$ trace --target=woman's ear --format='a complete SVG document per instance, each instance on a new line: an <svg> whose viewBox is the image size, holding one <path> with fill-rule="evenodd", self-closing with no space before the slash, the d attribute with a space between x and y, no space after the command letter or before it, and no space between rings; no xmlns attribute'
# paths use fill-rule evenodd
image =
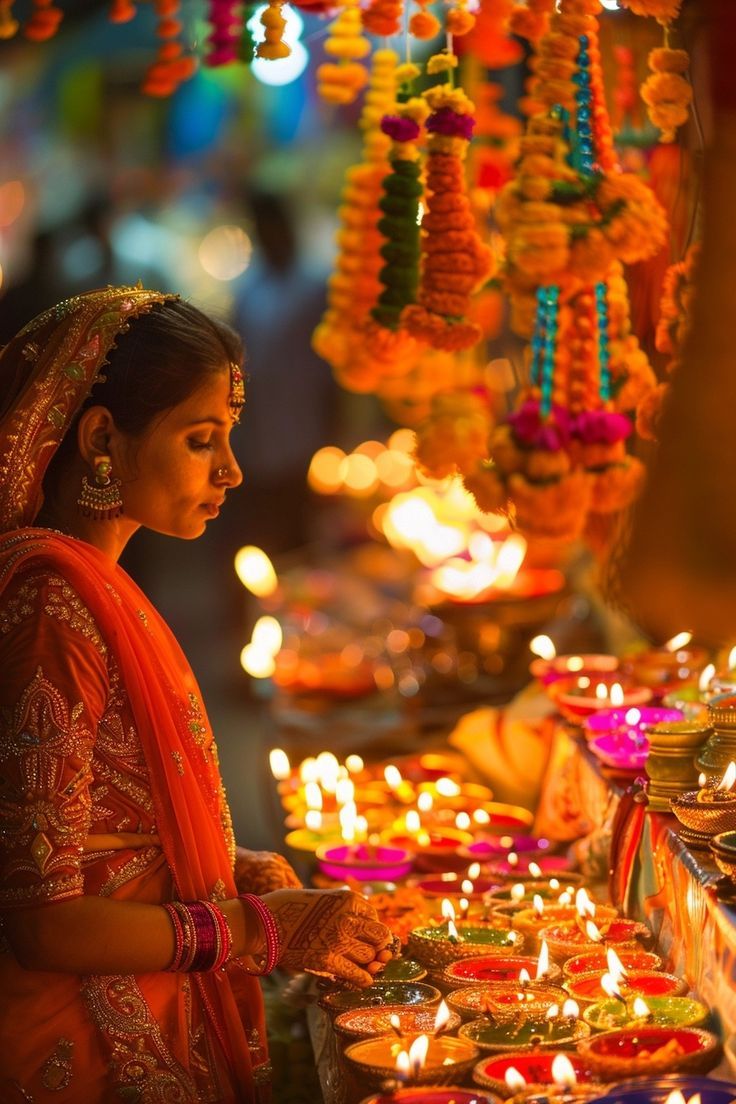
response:
<svg viewBox="0 0 736 1104"><path fill-rule="evenodd" d="M103 455L109 455L116 439L119 435L110 411L102 406L93 406L84 411L79 421L77 432L77 436L79 451L82 457L89 466L93 467L94 458Z"/></svg>

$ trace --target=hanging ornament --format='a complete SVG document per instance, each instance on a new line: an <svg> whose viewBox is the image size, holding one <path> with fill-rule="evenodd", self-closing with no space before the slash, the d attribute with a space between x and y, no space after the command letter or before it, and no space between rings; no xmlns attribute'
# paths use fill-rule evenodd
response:
<svg viewBox="0 0 736 1104"><path fill-rule="evenodd" d="M413 13L409 21L409 32L416 38L422 40L432 39L440 33L441 27L439 20L428 8L432 0L413 0L419 10Z"/></svg>
<svg viewBox="0 0 736 1104"><path fill-rule="evenodd" d="M236 0L209 0L208 13L207 18L211 29L207 39L207 52L205 56L205 64L210 67L216 67L237 61L240 57L241 44L243 29L240 17L237 13L239 6ZM270 8L263 13L265 17ZM266 38L269 32L267 28Z"/></svg>
<svg viewBox="0 0 736 1104"><path fill-rule="evenodd" d="M33 0L33 8L30 20L23 26L23 33L26 38L38 42L47 40L54 36L63 17L63 10L53 5L53 0Z"/></svg>
<svg viewBox="0 0 736 1104"><path fill-rule="evenodd" d="M367 8L362 11L361 17L364 30L372 34L383 37L390 37L399 33L401 29L404 7L403 0L371 0Z"/></svg>
<svg viewBox="0 0 736 1104"><path fill-rule="evenodd" d="M324 47L326 53L337 59L337 63L324 63L317 68L317 90L321 98L332 104L351 104L368 81L368 71L358 62L370 53L370 43L362 34L361 12L357 0L343 0L343 5L337 17L329 26L329 34Z"/></svg>
<svg viewBox="0 0 736 1104"><path fill-rule="evenodd" d="M258 46L256 50L256 57L271 60L276 60L290 56L291 52L290 47L284 42L282 36L287 23L282 13L283 0L269 0L268 6L261 15L260 21L265 30L264 40Z"/></svg>
<svg viewBox="0 0 736 1104"><path fill-rule="evenodd" d="M624 6L637 15L654 18L663 25L670 23L679 15L682 0L621 0Z"/></svg>
<svg viewBox="0 0 736 1104"><path fill-rule="evenodd" d="M19 24L12 14L12 9L14 0L0 0L0 40L12 38L17 32L19 28Z"/></svg>
<svg viewBox="0 0 736 1104"><path fill-rule="evenodd" d="M166 97L175 92L179 85L192 77L197 67L196 59L192 56L184 54L182 41L177 41L182 32L182 23L175 17L179 14L180 0L154 0L154 7L158 20L156 33L161 42L158 49L156 59L149 68L141 87L143 92L151 96Z"/></svg>
<svg viewBox="0 0 736 1104"><path fill-rule="evenodd" d="M509 30L512 34L526 39L533 43L537 43L548 30L550 16L554 10L555 5L554 0L527 0L526 5L518 4L514 7L509 16L508 23Z"/></svg>
<svg viewBox="0 0 736 1104"><path fill-rule="evenodd" d="M470 33L474 28L476 24L476 16L468 10L468 0L455 0L455 3L450 7L445 20L445 30L446 34L456 37L462 37Z"/></svg>
<svg viewBox="0 0 736 1104"><path fill-rule="evenodd" d="M662 47L651 51L648 58L648 63L652 73L641 86L641 97L647 105L649 117L652 123L661 130L660 141L665 143L674 142L677 128L685 123L689 116L689 108L693 98L692 87L684 75L690 66L687 51Z"/></svg>

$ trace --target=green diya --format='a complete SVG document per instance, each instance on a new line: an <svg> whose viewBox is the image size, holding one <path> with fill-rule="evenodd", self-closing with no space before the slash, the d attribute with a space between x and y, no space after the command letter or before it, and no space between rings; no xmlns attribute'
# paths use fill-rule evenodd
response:
<svg viewBox="0 0 736 1104"><path fill-rule="evenodd" d="M443 967L458 959L493 954L505 954L512 950L516 953L522 949L524 942L522 933L506 929L501 929L488 924L459 921L455 926L453 922L413 929L409 937L408 948L410 955L432 968Z"/></svg>
<svg viewBox="0 0 736 1104"><path fill-rule="evenodd" d="M702 1003L691 998L678 996L657 997L625 999L609 999L597 1002L586 1008L583 1013L584 1021L597 1031L607 1031L625 1027L642 1026L671 1027L675 1028L696 1027L703 1025L709 1017L709 1009Z"/></svg>
<svg viewBox="0 0 736 1104"><path fill-rule="evenodd" d="M380 977L381 982L398 981L402 982L421 981L427 976L427 968L419 962L411 958L397 957L388 962L381 972Z"/></svg>
<svg viewBox="0 0 736 1104"><path fill-rule="evenodd" d="M463 1025L459 1030L458 1035L469 1040L483 1052L493 1053L503 1051L574 1047L579 1040L587 1038L590 1033L590 1026L576 1017L561 1016L551 1019L539 1014L527 1016L522 1013L516 1016L484 1016Z"/></svg>
<svg viewBox="0 0 736 1104"><path fill-rule="evenodd" d="M440 1003L441 993L437 988L423 982L400 982L375 982L370 987L356 990L345 988L335 989L322 996L319 1003L328 1012L333 1016L348 1010L389 1005L418 1006L434 1006Z"/></svg>

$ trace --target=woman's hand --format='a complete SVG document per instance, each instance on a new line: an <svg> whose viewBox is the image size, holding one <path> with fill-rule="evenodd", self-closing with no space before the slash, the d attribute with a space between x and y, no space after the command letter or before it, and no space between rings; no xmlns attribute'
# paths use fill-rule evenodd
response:
<svg viewBox="0 0 736 1104"><path fill-rule="evenodd" d="M260 896L275 890L286 888L301 888L301 881L287 860L279 854L267 851L254 851L237 847L234 874L235 882L239 892L256 894Z"/></svg>
<svg viewBox="0 0 736 1104"><path fill-rule="evenodd" d="M296 971L307 970L317 973L331 975L361 987L370 985L374 976L391 957L388 947L392 942L391 930L378 921L374 908L358 894L344 890L327 890L283 889L263 895L263 900L274 914L281 940L280 966Z"/></svg>

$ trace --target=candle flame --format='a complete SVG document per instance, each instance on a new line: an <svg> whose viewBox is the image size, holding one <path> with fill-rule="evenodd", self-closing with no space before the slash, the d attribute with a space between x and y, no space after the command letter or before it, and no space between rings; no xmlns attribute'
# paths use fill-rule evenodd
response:
<svg viewBox="0 0 736 1104"><path fill-rule="evenodd" d="M396 790L401 784L403 779L400 771L395 765L389 764L384 768L384 777L387 784L392 790Z"/></svg>
<svg viewBox="0 0 736 1104"><path fill-rule="evenodd" d="M368 833L368 819L364 816L360 815L355 817L355 828L356 838L359 842L363 842L366 840ZM380 838L376 835L372 835L370 841L371 845L375 845Z"/></svg>
<svg viewBox="0 0 736 1104"><path fill-rule="evenodd" d="M560 884L558 879L553 877L549 881L550 889L555 890L559 889Z"/></svg>
<svg viewBox="0 0 736 1104"><path fill-rule="evenodd" d="M364 761L358 754L349 754L345 761L345 766L350 773L359 773L363 771L364 767Z"/></svg>
<svg viewBox="0 0 736 1104"><path fill-rule="evenodd" d="M526 968L522 968L519 973L519 984L523 987L525 987L531 983L531 976Z"/></svg>
<svg viewBox="0 0 736 1104"><path fill-rule="evenodd" d="M431 811L433 804L433 798L431 793L425 791L420 793L417 798L417 807L420 813L425 813Z"/></svg>
<svg viewBox="0 0 736 1104"><path fill-rule="evenodd" d="M323 806L323 800L321 788L317 782L307 782L304 788L305 801L308 809L321 810Z"/></svg>
<svg viewBox="0 0 736 1104"><path fill-rule="evenodd" d="M507 859L508 863L512 867L516 867L518 864L518 854L512 851L508 853Z"/></svg>
<svg viewBox="0 0 736 1104"><path fill-rule="evenodd" d="M590 940L597 943L602 941L602 935L599 929L592 920L588 919L585 924L585 932Z"/></svg>
<svg viewBox="0 0 736 1104"><path fill-rule="evenodd" d="M543 634L534 637L530 642L529 647L531 652L543 660L550 661L556 657L556 649L554 644L549 636Z"/></svg>
<svg viewBox="0 0 736 1104"><path fill-rule="evenodd" d="M308 830L315 832L320 832L322 825L322 813L318 810L308 810L305 815L305 824Z"/></svg>
<svg viewBox="0 0 736 1104"><path fill-rule="evenodd" d="M471 864L468 868L467 874L469 879L473 881L477 880L480 875L481 869L480 863L476 862Z"/></svg>
<svg viewBox="0 0 736 1104"><path fill-rule="evenodd" d="M720 791L730 791L733 787L736 780L736 761L730 761L721 780L715 788Z"/></svg>
<svg viewBox="0 0 736 1104"><path fill-rule="evenodd" d="M533 907L536 914L540 917L544 914L544 903L542 897L538 894L534 894L533 899Z"/></svg>
<svg viewBox="0 0 736 1104"><path fill-rule="evenodd" d="M537 962L536 973L536 979L538 980L544 977L549 973L550 961L549 950L546 942L543 938L541 945L540 951Z"/></svg>
<svg viewBox="0 0 736 1104"><path fill-rule="evenodd" d="M357 810L355 804L352 802L343 806L339 812L339 820L342 838L344 842L351 843L355 840L356 830Z"/></svg>
<svg viewBox="0 0 736 1104"><path fill-rule="evenodd" d="M437 1034L443 1031L450 1019L450 1011L445 1001L441 1000L436 1013L433 1030L435 1034Z"/></svg>
<svg viewBox="0 0 736 1104"><path fill-rule="evenodd" d="M604 993L611 998L622 998L622 993L618 981L612 973L607 972L602 975L600 983Z"/></svg>
<svg viewBox="0 0 736 1104"><path fill-rule="evenodd" d="M408 1079L410 1071L410 1060L408 1052L402 1049L399 1052L396 1059L395 1066L396 1073L404 1080Z"/></svg>
<svg viewBox="0 0 736 1104"><path fill-rule="evenodd" d="M545 1018L550 1021L555 1019L559 1016L560 1012L558 1004L551 1004L545 1013Z"/></svg>
<svg viewBox="0 0 736 1104"><path fill-rule="evenodd" d="M269 754L269 760L271 772L274 778L278 781L286 780L290 776L291 770L290 763L286 752L279 748L273 748Z"/></svg>
<svg viewBox="0 0 736 1104"><path fill-rule="evenodd" d="M528 865L528 872L533 878L537 878L541 877L542 873L541 867L534 861L530 861Z"/></svg>
<svg viewBox="0 0 736 1104"><path fill-rule="evenodd" d="M702 671L699 677L698 684L699 691L703 693L707 691L715 673L715 664L709 663Z"/></svg>
<svg viewBox="0 0 736 1104"><path fill-rule="evenodd" d="M731 650L729 654L728 661L728 669L731 670L736 668L736 645Z"/></svg>
<svg viewBox="0 0 736 1104"><path fill-rule="evenodd" d="M639 724L641 720L641 711L636 708L632 708L627 710L624 718L627 725L634 726Z"/></svg>
<svg viewBox="0 0 736 1104"><path fill-rule="evenodd" d="M568 1018L577 1018L579 1015L579 1005L574 999L570 998L565 1000L562 1009L562 1016Z"/></svg>
<svg viewBox="0 0 736 1104"><path fill-rule="evenodd" d="M633 1012L636 1017L648 1017L651 1015L651 1011L649 1007L641 997L637 996L634 1001L632 1008Z"/></svg>
<svg viewBox="0 0 736 1104"><path fill-rule="evenodd" d="M305 784L311 781L316 781L318 776L317 760L313 757L308 757L299 765L299 775L301 783Z"/></svg>
<svg viewBox="0 0 736 1104"><path fill-rule="evenodd" d="M448 937L451 937L458 941L463 941L463 938L460 934L452 918L447 920L448 933Z"/></svg>
<svg viewBox="0 0 736 1104"><path fill-rule="evenodd" d="M606 683L601 682L596 685L595 692L596 699L601 702L607 700L609 696L609 690Z"/></svg>
<svg viewBox="0 0 736 1104"><path fill-rule="evenodd" d="M582 676L578 678L577 683L578 688L583 689L588 689L591 683L591 679L587 676Z"/></svg>
<svg viewBox="0 0 736 1104"><path fill-rule="evenodd" d="M707 783L707 777L705 773L701 772L698 777L698 783L700 788L704 788Z"/></svg>
<svg viewBox="0 0 736 1104"><path fill-rule="evenodd" d="M401 1024L400 1017L396 1013L392 1013L389 1018L389 1021L393 1029L401 1035Z"/></svg>
<svg viewBox="0 0 736 1104"><path fill-rule="evenodd" d="M571 672L580 672L584 667L584 661L582 657L577 655L575 656L570 656L566 663L567 669Z"/></svg>
<svg viewBox="0 0 736 1104"><path fill-rule="evenodd" d="M666 1098L665 1104L686 1104L686 1102L683 1093L679 1089L675 1089Z"/></svg>
<svg viewBox="0 0 736 1104"><path fill-rule="evenodd" d="M613 948L609 947L606 951L606 956L608 968L608 972L615 981L619 982L626 976L628 972L621 961L619 957Z"/></svg>
<svg viewBox="0 0 736 1104"><path fill-rule="evenodd" d="M448 921L454 921L456 916L454 907L449 898L443 898L441 905L441 914L443 918Z"/></svg>
<svg viewBox="0 0 736 1104"><path fill-rule="evenodd" d="M354 783L348 778L342 778L338 780L335 792L336 803L343 805L352 803L354 799L355 789Z"/></svg>
<svg viewBox="0 0 736 1104"><path fill-rule="evenodd" d="M511 887L510 894L512 901L519 903L524 897L526 892L525 887L522 883L516 883Z"/></svg>
<svg viewBox="0 0 736 1104"><path fill-rule="evenodd" d="M675 653L688 645L692 639L692 632L684 631L677 634L665 643L664 648L671 653Z"/></svg>
<svg viewBox="0 0 736 1104"><path fill-rule="evenodd" d="M512 1094L516 1094L525 1088L527 1083L525 1078L514 1066L509 1066L504 1073L504 1078L506 1085Z"/></svg>
<svg viewBox="0 0 736 1104"><path fill-rule="evenodd" d="M477 824L486 825L490 823L491 819L490 815L486 810L479 808L474 810L473 814L473 818Z"/></svg>
<svg viewBox="0 0 736 1104"><path fill-rule="evenodd" d="M560 1087L568 1089L574 1086L577 1082L575 1071L570 1059L565 1054L557 1054L552 1062L551 1071L554 1083Z"/></svg>
<svg viewBox="0 0 736 1104"><path fill-rule="evenodd" d="M437 792L440 796L447 797L454 797L459 796L461 792L461 788L459 784L453 780L447 777L442 777L436 780L435 787Z"/></svg>
<svg viewBox="0 0 736 1104"><path fill-rule="evenodd" d="M473 882L469 879L464 879L461 883L461 890L463 894L470 895L474 894L474 886Z"/></svg>
<svg viewBox="0 0 736 1104"><path fill-rule="evenodd" d="M569 890L565 890L559 895L558 900L558 904L562 906L569 906L572 902L573 898L571 893Z"/></svg>
<svg viewBox="0 0 736 1104"><path fill-rule="evenodd" d="M622 685L617 682L612 685L610 692L610 699L612 707L621 707L624 702L624 691Z"/></svg>
<svg viewBox="0 0 736 1104"><path fill-rule="evenodd" d="M405 824L407 832L414 834L418 833L421 829L421 820L418 810L408 810L405 816Z"/></svg>
<svg viewBox="0 0 736 1104"><path fill-rule="evenodd" d="M238 551L235 557L235 570L243 586L258 597L266 597L274 593L278 585L278 580L272 564L265 552L254 546L245 546Z"/></svg>
<svg viewBox="0 0 736 1104"><path fill-rule="evenodd" d="M464 811L460 811L455 818L455 825L457 829L465 831L470 828L471 823L471 819L468 813Z"/></svg>
<svg viewBox="0 0 736 1104"><path fill-rule="evenodd" d="M576 910L580 917L594 917L596 912L595 905L584 888L580 887L577 891L575 897Z"/></svg>

